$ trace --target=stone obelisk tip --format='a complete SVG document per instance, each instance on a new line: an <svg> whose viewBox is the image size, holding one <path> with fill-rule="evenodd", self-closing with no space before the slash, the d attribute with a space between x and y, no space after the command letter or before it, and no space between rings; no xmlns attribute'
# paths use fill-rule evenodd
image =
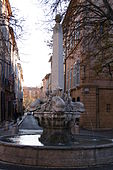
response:
<svg viewBox="0 0 113 170"><path fill-rule="evenodd" d="M61 19L61 15L59 14L57 14L55 18L56 23L60 23L62 18Z"/></svg>

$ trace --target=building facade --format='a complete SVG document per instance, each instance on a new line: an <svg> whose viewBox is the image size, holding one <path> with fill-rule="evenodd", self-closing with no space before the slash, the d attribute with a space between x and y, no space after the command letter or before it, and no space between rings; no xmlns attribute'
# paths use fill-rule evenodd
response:
<svg viewBox="0 0 113 170"><path fill-rule="evenodd" d="M28 87L24 86L23 89L23 105L25 109L27 109L33 101L34 101L39 98L40 98L40 88L36 87Z"/></svg>
<svg viewBox="0 0 113 170"><path fill-rule="evenodd" d="M51 74L49 73L50 74L45 74L47 75L43 78L42 83L43 81L43 98L47 97L46 96L46 92L47 93L51 91Z"/></svg>
<svg viewBox="0 0 113 170"><path fill-rule="evenodd" d="M17 94L16 95L15 86L15 78L16 76L15 67L17 64L17 58L19 58L17 45L16 42L13 29L10 25L10 19L12 15L11 9L10 5L9 0L1 0L0 3L0 19L1 17L0 23L1 21L0 30L0 122L7 121L5 120L10 120L14 119L14 113L17 106L16 103L15 98ZM20 80L20 84L22 85L23 77L22 79L23 75ZM21 102L22 100L22 95L21 97ZM19 74L21 74L20 72Z"/></svg>
<svg viewBox="0 0 113 170"><path fill-rule="evenodd" d="M97 24L94 33L98 33L95 39L98 38L102 41L97 43L93 40L92 42L93 38L89 37L91 30L91 27L85 27L81 29L81 24L79 27L80 22L85 14L84 13L75 15L77 10L76 8L78 1L71 0L70 4L62 24L63 25L64 43L64 53L65 59L64 57L65 87L65 91L71 90L70 91L73 101L80 101L84 103L86 111L81 117L80 123L81 127L90 128L94 129L95 128L113 128L113 83L112 70L111 73L109 69L113 70L112 69L112 63L111 61L111 67L106 67L105 68L103 64L103 70L99 72L100 67L99 59L104 56L105 59L106 55L112 61L113 58L113 47L103 53L98 53L100 45L102 46L106 45L107 41L103 37L103 35L99 32L101 27L99 24L99 30ZM109 35L109 31L107 31L107 35ZM92 39L88 42L89 38ZM87 15L93 15L91 13ZM104 28L107 29L106 25ZM78 23L78 28L76 27ZM89 43L87 46L87 42Z"/></svg>

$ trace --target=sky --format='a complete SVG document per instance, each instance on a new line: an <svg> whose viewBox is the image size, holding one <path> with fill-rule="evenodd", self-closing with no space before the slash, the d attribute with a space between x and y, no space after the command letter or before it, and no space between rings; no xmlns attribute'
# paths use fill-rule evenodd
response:
<svg viewBox="0 0 113 170"><path fill-rule="evenodd" d="M43 26L45 18L44 12L40 5L38 0L9 0L12 8L13 7L14 7L18 9L18 16L20 17L24 17L25 20L23 29L24 29L23 33L23 37L17 41L17 45L18 45L20 59L22 66L23 70L24 82L24 86L33 86L31 87L41 86L42 82L42 80L45 76L46 74L50 73L50 63L48 62L50 57L49 53L51 52L49 48L44 41L50 38L49 36L50 36L44 28Z"/></svg>

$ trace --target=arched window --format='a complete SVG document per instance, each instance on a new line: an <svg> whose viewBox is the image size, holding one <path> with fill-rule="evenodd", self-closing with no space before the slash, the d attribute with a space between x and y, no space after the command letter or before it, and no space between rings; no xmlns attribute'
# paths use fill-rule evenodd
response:
<svg viewBox="0 0 113 170"><path fill-rule="evenodd" d="M72 102L75 102L75 98L72 98Z"/></svg>

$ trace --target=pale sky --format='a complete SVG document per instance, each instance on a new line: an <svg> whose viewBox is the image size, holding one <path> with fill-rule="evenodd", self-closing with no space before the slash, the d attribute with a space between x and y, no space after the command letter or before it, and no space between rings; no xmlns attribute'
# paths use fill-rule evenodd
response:
<svg viewBox="0 0 113 170"><path fill-rule="evenodd" d="M42 80L46 74L50 73L50 64L48 61L50 57L49 54L51 52L49 48L44 41L50 38L46 30L43 29L43 22L40 22L43 20L44 22L45 18L44 13L40 6L39 1L37 0L9 0L12 7L15 7L19 9L18 15L21 17L23 16L26 20L24 24L24 28L25 32L23 36L23 39L21 39L17 42L19 50L20 57L23 70L24 81L24 85L27 86L40 86L42 82Z"/></svg>

